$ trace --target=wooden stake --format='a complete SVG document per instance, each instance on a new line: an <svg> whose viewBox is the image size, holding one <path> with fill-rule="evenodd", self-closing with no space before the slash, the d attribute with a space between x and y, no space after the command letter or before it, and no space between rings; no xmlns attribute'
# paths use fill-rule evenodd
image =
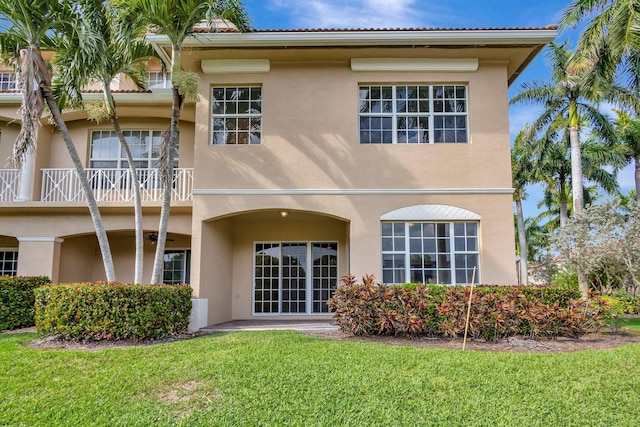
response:
<svg viewBox="0 0 640 427"><path fill-rule="evenodd" d="M463 343L463 348L461 349L465 350L466 346L467 337L469 324L470 320L470 314L472 298L474 286L476 271L477 267L474 267L472 274L472 278L469 299L468 304L467 317L466 315L465 329Z"/></svg>

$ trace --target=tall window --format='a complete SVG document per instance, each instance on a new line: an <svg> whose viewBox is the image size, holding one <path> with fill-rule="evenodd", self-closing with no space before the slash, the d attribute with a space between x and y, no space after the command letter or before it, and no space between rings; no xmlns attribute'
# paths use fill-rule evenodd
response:
<svg viewBox="0 0 640 427"><path fill-rule="evenodd" d="M17 272L18 253L17 249L9 248L11 249L0 249L0 276L16 276Z"/></svg>
<svg viewBox="0 0 640 427"><path fill-rule="evenodd" d="M468 143L467 120L467 88L463 85L373 85L359 87L359 98L360 120L359 127L361 144L432 143Z"/></svg>
<svg viewBox="0 0 640 427"><path fill-rule="evenodd" d="M213 87L212 92L212 144L261 144L261 137L262 109L261 105L262 95L262 88L258 86L250 86L248 87Z"/></svg>
<svg viewBox="0 0 640 427"><path fill-rule="evenodd" d="M0 72L0 90L18 90L17 74L10 72Z"/></svg>
<svg viewBox="0 0 640 427"><path fill-rule="evenodd" d="M113 131L102 130L92 132L91 139L90 164L90 168L119 169L129 168L125 153L115 132ZM123 131L123 133L132 153L136 168L150 168L157 167L159 156L162 137L162 131L140 130ZM174 153L175 166L177 166L178 152L177 146Z"/></svg>
<svg viewBox="0 0 640 427"><path fill-rule="evenodd" d="M338 248L335 242L274 242L255 244L254 279L254 314L305 314L328 313L329 309L327 303L335 291L338 280Z"/></svg>
<svg viewBox="0 0 640 427"><path fill-rule="evenodd" d="M414 283L465 284L471 282L474 267L479 267L478 232L478 223L474 222L382 222L382 249L383 283L396 284L409 282ZM475 278L479 277L478 271Z"/></svg>
<svg viewBox="0 0 640 427"><path fill-rule="evenodd" d="M163 284L179 284L190 283L190 262L191 250L166 250L164 254L163 275Z"/></svg>

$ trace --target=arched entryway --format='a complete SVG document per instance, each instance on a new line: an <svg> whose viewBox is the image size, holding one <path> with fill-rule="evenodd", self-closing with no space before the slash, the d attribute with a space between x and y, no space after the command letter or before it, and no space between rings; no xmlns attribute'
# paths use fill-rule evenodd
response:
<svg viewBox="0 0 640 427"><path fill-rule="evenodd" d="M193 263L194 269L198 268L198 280L194 287L200 298L208 298L208 323L215 323L230 320L247 319L271 316L280 316L288 318L322 316L328 315L327 301L333 294L341 276L348 272L349 221L320 213L296 210L271 209L258 211L244 212L208 221L202 224L202 234L198 257Z"/></svg>

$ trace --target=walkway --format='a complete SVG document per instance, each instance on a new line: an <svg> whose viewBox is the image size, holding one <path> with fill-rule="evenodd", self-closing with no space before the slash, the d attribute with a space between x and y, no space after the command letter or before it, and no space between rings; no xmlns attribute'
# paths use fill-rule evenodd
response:
<svg viewBox="0 0 640 427"><path fill-rule="evenodd" d="M207 326L201 329L202 332L222 332L239 331L243 330L248 331L279 330L314 331L325 330L325 331L338 330L338 327L334 324L332 319L324 320L238 320Z"/></svg>

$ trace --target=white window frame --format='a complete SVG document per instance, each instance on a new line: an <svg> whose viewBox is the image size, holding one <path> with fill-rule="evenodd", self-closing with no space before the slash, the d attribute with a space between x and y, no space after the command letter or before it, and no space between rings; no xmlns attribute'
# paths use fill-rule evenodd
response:
<svg viewBox="0 0 640 427"><path fill-rule="evenodd" d="M124 165L127 161L124 151L115 131L106 129L99 130L92 130L90 134L89 149L89 167L94 169L93 162L116 162L116 167L94 167L98 169L126 169L129 167ZM151 129L129 129L123 130L126 139L127 134L138 132L146 135L151 146L147 148L147 157L134 157L134 162L147 162L147 166L141 169L151 169L155 168L155 164L159 161L159 155L154 157L154 151L153 138L159 137L161 141L163 130ZM103 135L104 133L118 143L118 157L94 157L93 154L95 135ZM176 146L174 157L174 167L177 167L179 150Z"/></svg>
<svg viewBox="0 0 640 427"><path fill-rule="evenodd" d="M162 276L163 284L175 284L173 283L168 283L164 281L164 262L165 264L164 256L171 253L183 253L184 255L182 266L182 276L184 280L177 284L187 283L188 285L190 282L190 271L191 253L191 249L187 248L186 249L174 248L166 248L163 255L163 267ZM187 277L187 272L189 272L189 277Z"/></svg>
<svg viewBox="0 0 640 427"><path fill-rule="evenodd" d="M252 316L262 317L283 316L303 316L312 315L317 316L333 315L329 312L326 313L313 311L313 277L313 265L312 252L313 244L336 244L336 289L339 284L340 276L340 268L339 261L340 245L338 241L328 240L317 241L299 240L280 240L278 241L254 241L252 247L253 267L252 274L251 297ZM255 272L257 267L255 262L256 254L256 245L261 244L278 244L278 258L282 259L281 252L283 243L306 244L307 254L306 267L306 301L306 312L288 313L282 313L282 271L280 270L278 277L278 313L273 313L255 312L255 306L256 302L255 295L256 290L255 286L256 282L256 277ZM279 264L279 270L283 266Z"/></svg>
<svg viewBox="0 0 640 427"><path fill-rule="evenodd" d="M171 76L171 72L155 71L148 71L148 81L147 81L149 89L160 88L172 88Z"/></svg>
<svg viewBox="0 0 640 427"><path fill-rule="evenodd" d="M360 84L358 88L358 102L359 108L358 125L358 140L361 145L396 144L468 144L470 139L469 124L469 89L467 84L459 83L440 83L436 84L406 83L400 84ZM398 100L398 88L404 87L416 87L419 93L421 88L428 88L429 97L428 102L429 105L428 112L397 112ZM456 116L464 116L465 124L465 140L460 142L435 141L435 117L454 117ZM361 135L363 130L360 123L362 118L385 118L390 116L392 126L389 131L392 137L392 142L363 142ZM397 123L399 117L407 117L416 118L419 122L422 117L428 119L428 142L421 141L420 138L416 141L398 141L398 127ZM384 88L391 88L392 92L392 112L362 112L363 102L367 102L368 99L362 99L360 94L362 90L366 90L370 93L372 88L379 88L381 91ZM465 95L464 99L455 97L451 99L455 102L459 100L464 101L464 112L455 111L449 112L444 111L440 112L435 111L435 102L441 99L434 99L434 88L442 87L444 92L446 87L453 87L454 95L458 88L463 87L465 91ZM422 132L419 129L415 132ZM446 132L444 127L442 132ZM458 128L454 128L454 132Z"/></svg>
<svg viewBox="0 0 640 427"><path fill-rule="evenodd" d="M11 248L8 247L4 248L0 248L0 276L10 276L14 277L17 275L18 265L18 248L13 247ZM15 255L14 259L10 261L12 261L15 267L15 270L4 270L4 262L6 261L5 254L9 253L14 253ZM11 272L13 274L7 274Z"/></svg>
<svg viewBox="0 0 640 427"><path fill-rule="evenodd" d="M18 90L18 77L17 73L13 72L8 72L0 72L0 90L11 91Z"/></svg>
<svg viewBox="0 0 640 427"><path fill-rule="evenodd" d="M480 250L480 221L438 221L434 220L404 221L398 221L382 221L380 238L381 244L381 277L384 282L384 255L400 255L404 256L404 265L405 283L411 283L411 249L410 245L411 241L410 228L412 225L425 223L434 224L448 224L449 230L449 234L447 238L449 241L449 252L447 253L450 257L450 266L448 269L451 276L451 285L459 284L463 285L469 283L457 283L456 276L456 255L477 255L477 268L475 278L475 284L480 283L480 267L481 263ZM471 251L467 250L461 251L456 251L455 240L456 236L454 231L456 223L472 223L476 224L476 251ZM382 224L404 224L404 250L382 250ZM446 268L435 267L435 270L445 270ZM438 241L437 234L434 240ZM423 247L422 256L425 253Z"/></svg>
<svg viewBox="0 0 640 427"><path fill-rule="evenodd" d="M252 84L240 85L231 86L225 85L215 86L211 88L211 103L210 112L211 116L210 127L210 145L220 145L224 146L235 145L262 145L262 136L263 111L262 100L263 90L262 85ZM215 113L216 103L216 99L214 96L214 92L221 89L225 91L229 89L246 89L251 91L253 89L260 89L260 98L253 100L250 95L248 100L243 102L247 102L250 108L247 111L234 113ZM227 119L234 120L248 120L250 125L246 130L237 128L231 129L227 129L226 122ZM216 122L221 120L225 123L223 131L216 131ZM247 143L239 143L239 133L247 133ZM235 143L227 143L228 135L230 132L235 134ZM218 143L215 136L218 133L224 136L224 143ZM260 112L253 112L251 107L254 103L258 104L260 108ZM259 128L253 128L252 125L256 119L259 119ZM252 133L256 132L259 136L255 139L252 139ZM238 100L236 104L241 103Z"/></svg>

